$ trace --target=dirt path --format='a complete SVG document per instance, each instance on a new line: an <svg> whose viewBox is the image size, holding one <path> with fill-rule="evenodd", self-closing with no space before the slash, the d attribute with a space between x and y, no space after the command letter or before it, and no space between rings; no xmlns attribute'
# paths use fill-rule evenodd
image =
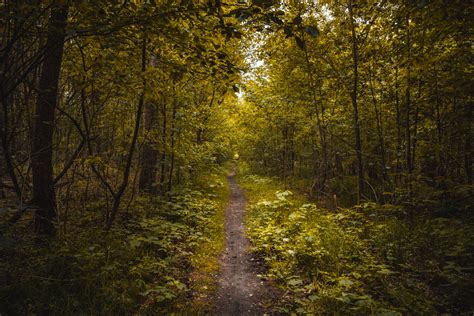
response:
<svg viewBox="0 0 474 316"><path fill-rule="evenodd" d="M272 297L275 297L275 290L268 284L257 276L258 272L262 269L251 256L249 252L249 242L244 233L244 214L246 201L241 188L237 184L234 179L235 172L233 170L228 179L231 192L230 201L225 213L225 221L226 241L225 250L220 260L221 266L218 283L219 287L217 295L217 315L261 315L265 313L269 306Z"/></svg>

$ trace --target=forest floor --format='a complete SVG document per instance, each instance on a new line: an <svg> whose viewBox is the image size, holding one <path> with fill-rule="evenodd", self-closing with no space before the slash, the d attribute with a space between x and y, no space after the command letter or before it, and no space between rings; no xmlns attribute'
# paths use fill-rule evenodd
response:
<svg viewBox="0 0 474 316"><path fill-rule="evenodd" d="M236 167L234 167L228 177L229 186L231 191L229 203L225 211L225 248L220 259L220 263L221 267L218 279L218 288L216 300L216 313L219 315L259 315L267 313L279 295L277 289L267 280L261 276L265 268L249 251L249 241L245 235L244 220L246 201L243 191L234 179Z"/></svg>

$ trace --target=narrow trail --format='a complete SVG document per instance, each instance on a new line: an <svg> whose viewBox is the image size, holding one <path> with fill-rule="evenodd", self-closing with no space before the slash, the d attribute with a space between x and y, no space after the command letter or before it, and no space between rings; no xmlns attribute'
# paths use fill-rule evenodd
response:
<svg viewBox="0 0 474 316"><path fill-rule="evenodd" d="M218 281L218 288L216 304L217 308L217 315L261 315L268 312L267 310L272 301L276 296L276 292L274 288L264 280L260 279L257 275L262 269L252 257L249 251L249 242L245 235L244 224L244 217L246 201L242 190L235 181L235 167L228 177L229 184L231 191L230 200L225 212L225 227L226 235L225 250L220 259L221 269Z"/></svg>

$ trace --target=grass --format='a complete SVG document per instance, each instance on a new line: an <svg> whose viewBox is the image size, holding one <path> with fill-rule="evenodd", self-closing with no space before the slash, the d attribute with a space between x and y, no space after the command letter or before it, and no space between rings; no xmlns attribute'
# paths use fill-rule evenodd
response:
<svg viewBox="0 0 474 316"><path fill-rule="evenodd" d="M223 250L225 242L224 223L225 209L228 203L229 197L229 188L226 176L227 176L228 164L218 172L213 174L202 177L198 180L198 186L213 194L218 210L211 219L211 226L210 233L207 237L207 240L199 245L191 258L192 272L190 276L191 290L193 294L193 298L191 304L185 307L181 312L185 313L200 314L205 314L211 312L214 308L212 300L213 296L217 289L217 276L220 268L219 257Z"/></svg>

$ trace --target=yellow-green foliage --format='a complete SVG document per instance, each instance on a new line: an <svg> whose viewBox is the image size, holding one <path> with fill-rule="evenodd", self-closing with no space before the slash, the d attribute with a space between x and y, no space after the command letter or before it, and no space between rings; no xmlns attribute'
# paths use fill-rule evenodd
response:
<svg viewBox="0 0 474 316"><path fill-rule="evenodd" d="M208 313L212 308L211 298L217 287L217 280L215 276L219 273L219 257L224 246L224 214L225 208L228 202L229 190L227 179L225 177L225 173L221 171L220 173L213 174L202 177L199 180L201 188L207 186L207 190L212 195L217 207L216 211L209 222L209 238L200 244L191 258L191 265L193 269L190 282L193 295L193 300L191 304L184 307L182 312L194 313Z"/></svg>
<svg viewBox="0 0 474 316"><path fill-rule="evenodd" d="M284 312L327 314L338 313L365 314L387 314L421 313L432 314L442 312L455 313L473 311L472 234L473 225L446 218L430 218L418 217L410 221L401 207L368 203L350 209L324 210L289 191L278 190L278 183L273 179L254 176L241 177L241 184L246 188L250 201L247 217L248 235L253 243L253 249L269 266L268 276L276 279L286 291L286 303L278 308Z"/></svg>
<svg viewBox="0 0 474 316"><path fill-rule="evenodd" d="M9 251L9 261L0 266L0 274L3 278L0 290L0 310L7 315L35 314L41 311L52 315L97 314L105 315L142 314L165 314L176 311L193 309L193 302L189 300L191 292L203 293L202 287L214 288L212 274L218 270L218 256L223 244L223 230L222 223L223 211L228 192L224 173L219 169L220 174L208 175L199 178L195 188L182 189L165 199L141 198L131 205L130 210L110 232L99 231L90 223L54 241L47 249L25 241L1 247L4 252ZM7 236L8 240L14 240L12 236Z"/></svg>

